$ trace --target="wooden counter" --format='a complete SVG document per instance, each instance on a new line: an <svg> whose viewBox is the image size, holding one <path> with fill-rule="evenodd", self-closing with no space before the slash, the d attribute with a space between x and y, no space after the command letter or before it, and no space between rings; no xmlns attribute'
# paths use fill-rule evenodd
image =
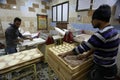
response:
<svg viewBox="0 0 120 80"><path fill-rule="evenodd" d="M79 65L78 65L74 67L71 66L60 57L58 55L69 51L73 49L74 47L74 45L73 44L69 44L68 43L54 47L49 48L47 57L47 61L49 65L52 69L58 76L60 80L85 80L87 79L87 75L92 64L92 58L90 58L85 61Z"/></svg>

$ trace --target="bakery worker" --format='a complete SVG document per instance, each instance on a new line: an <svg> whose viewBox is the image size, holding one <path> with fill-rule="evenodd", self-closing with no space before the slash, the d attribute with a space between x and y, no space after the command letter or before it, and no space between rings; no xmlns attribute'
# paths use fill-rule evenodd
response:
<svg viewBox="0 0 120 80"><path fill-rule="evenodd" d="M117 31L114 27L110 25L109 20L110 22L111 13L111 9L109 5L103 4L105 5L102 5L94 11L93 15L92 16L92 21L91 21L94 28L98 28L100 30L96 32L95 32L87 42L83 42L78 46L76 47L71 51L64 54L59 55L63 57L71 54L78 55L76 56L80 59L85 58L89 56L91 55L89 54L93 54L93 60L94 64L92 68L93 68L90 73L90 78L88 79L93 80L114 80L117 73L116 58L118 51L119 39L119 35ZM82 53L87 51L90 50L90 52L86 53Z"/></svg>
<svg viewBox="0 0 120 80"><path fill-rule="evenodd" d="M119 15L119 19L118 20L120 24L120 13Z"/></svg>
<svg viewBox="0 0 120 80"><path fill-rule="evenodd" d="M7 28L5 32L6 44L6 50L7 54L9 54L17 52L17 48L16 50L17 46L17 45L19 42L23 42L23 39L28 39L22 35L19 31L18 28L20 27L21 23L21 19L17 17L15 18L14 19L14 23L9 25L11 26ZM31 38L27 38L31 40L33 39Z"/></svg>

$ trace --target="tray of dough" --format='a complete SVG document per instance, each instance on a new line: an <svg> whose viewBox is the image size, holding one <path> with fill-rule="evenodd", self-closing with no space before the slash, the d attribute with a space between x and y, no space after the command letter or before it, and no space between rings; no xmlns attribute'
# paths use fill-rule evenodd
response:
<svg viewBox="0 0 120 80"><path fill-rule="evenodd" d="M12 54L1 56L0 57L0 71L5 70L3 69L7 69L14 66L22 65L24 63L29 63L29 62L37 59L41 59L43 55L37 48L35 49L33 49L19 52Z"/></svg>

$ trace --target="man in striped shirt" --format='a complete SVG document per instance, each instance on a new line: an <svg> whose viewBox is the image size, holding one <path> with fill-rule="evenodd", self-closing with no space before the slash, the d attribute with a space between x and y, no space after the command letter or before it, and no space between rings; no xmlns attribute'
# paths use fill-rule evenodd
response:
<svg viewBox="0 0 120 80"><path fill-rule="evenodd" d="M94 57L93 62L94 60L94 66L92 71L91 72L91 79L89 80L114 80L117 73L116 61L116 57L118 52L119 38L119 34L118 34L116 29L112 26L109 23L111 15L111 10L110 6L106 5L101 5L98 9L97 8L93 14L92 19L92 24L94 28L99 28L99 31L98 31L92 35L90 39L86 42L82 42L80 45L73 49L73 51L71 51L65 54L64 54L60 56L65 56L70 54L74 54L79 56L77 57L80 58L80 59L88 57L89 55L93 53ZM87 51L90 50L90 52L88 53L82 53Z"/></svg>

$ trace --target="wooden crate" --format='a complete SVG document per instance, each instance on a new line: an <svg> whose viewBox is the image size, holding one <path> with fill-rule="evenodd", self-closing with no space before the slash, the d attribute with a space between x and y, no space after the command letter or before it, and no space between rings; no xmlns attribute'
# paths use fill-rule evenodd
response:
<svg viewBox="0 0 120 80"><path fill-rule="evenodd" d="M62 53L56 52L57 51L53 48L49 48L47 56L47 61L49 65L58 76L60 79L61 80L74 80L72 79L77 80L85 80L87 77L87 73L88 73L90 68L92 64L92 58L90 58L82 63L83 64L77 65L79 66L72 67L67 63L60 57L57 55ZM71 46L71 49L75 47L74 46L70 44L67 46ZM68 52L70 50L69 48Z"/></svg>
<svg viewBox="0 0 120 80"><path fill-rule="evenodd" d="M48 48L52 47L56 44L45 45L47 44L39 44L38 47L39 50L43 53L45 61L44 59L45 63L47 61L47 57L46 56L48 52L48 50L47 52Z"/></svg>

